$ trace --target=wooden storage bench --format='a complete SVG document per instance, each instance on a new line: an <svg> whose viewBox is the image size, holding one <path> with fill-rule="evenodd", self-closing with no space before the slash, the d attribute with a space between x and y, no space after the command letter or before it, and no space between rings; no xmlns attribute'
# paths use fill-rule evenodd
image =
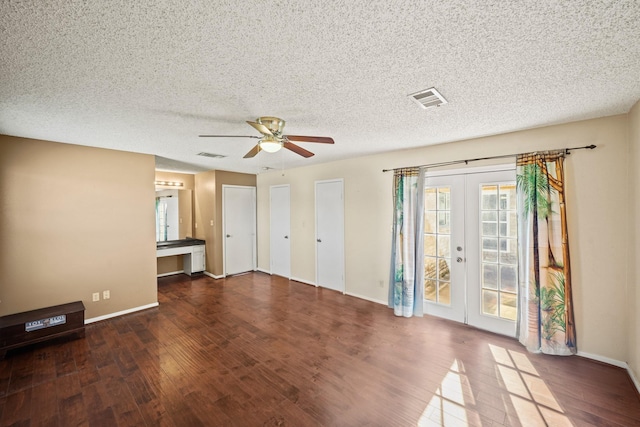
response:
<svg viewBox="0 0 640 427"><path fill-rule="evenodd" d="M80 337L84 337L84 314L85 308L81 300L69 303L0 317L0 359L4 357L7 350L36 343L66 335L76 334Z"/></svg>

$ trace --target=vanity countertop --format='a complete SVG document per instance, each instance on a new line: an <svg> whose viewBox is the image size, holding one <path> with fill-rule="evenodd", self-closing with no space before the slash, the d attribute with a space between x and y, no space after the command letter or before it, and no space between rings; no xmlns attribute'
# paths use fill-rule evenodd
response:
<svg viewBox="0 0 640 427"><path fill-rule="evenodd" d="M169 241L165 241L157 242L157 248L158 250L162 249L166 249L180 247L193 246L204 245L206 240L191 238L187 238L185 239L173 240Z"/></svg>

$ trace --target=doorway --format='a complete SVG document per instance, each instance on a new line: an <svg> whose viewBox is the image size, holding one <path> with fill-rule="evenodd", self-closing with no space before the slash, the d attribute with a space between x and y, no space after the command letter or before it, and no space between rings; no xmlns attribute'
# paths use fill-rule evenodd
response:
<svg viewBox="0 0 640 427"><path fill-rule="evenodd" d="M223 231L224 237L223 241L224 275L231 275L256 270L256 188L243 186L223 185Z"/></svg>
<svg viewBox="0 0 640 427"><path fill-rule="evenodd" d="M517 312L517 228L515 166L504 167L478 168L427 175L425 183L425 213L424 249L425 293L424 309L426 313L468 324L486 330L515 337Z"/></svg>

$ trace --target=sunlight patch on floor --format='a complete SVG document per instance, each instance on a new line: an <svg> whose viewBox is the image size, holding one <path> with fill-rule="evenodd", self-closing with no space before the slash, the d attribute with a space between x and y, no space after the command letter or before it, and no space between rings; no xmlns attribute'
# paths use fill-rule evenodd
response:
<svg viewBox="0 0 640 427"><path fill-rule="evenodd" d="M508 391L511 402L520 422L524 426L573 426L572 422L564 415L561 407L544 381L539 375L525 354L489 344L490 349L497 366L496 372L502 386Z"/></svg>
<svg viewBox="0 0 640 427"><path fill-rule="evenodd" d="M465 406L465 390L470 397L471 394L461 364L455 359L448 372L436 390L434 395L420 417L417 425L423 427L468 427L469 425L477 425L477 423L470 424ZM477 415L471 414L472 418Z"/></svg>

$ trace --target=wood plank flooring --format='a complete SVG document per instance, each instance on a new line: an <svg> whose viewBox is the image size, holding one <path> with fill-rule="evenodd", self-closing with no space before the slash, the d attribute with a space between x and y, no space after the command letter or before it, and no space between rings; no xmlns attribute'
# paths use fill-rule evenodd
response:
<svg viewBox="0 0 640 427"><path fill-rule="evenodd" d="M625 370L578 357L553 357L528 353L514 340L436 318L396 318L385 306L257 272L220 280L180 275L158 279L159 307L86 326L86 338L12 350L0 364L0 426L399 426L640 426L640 400Z"/></svg>

